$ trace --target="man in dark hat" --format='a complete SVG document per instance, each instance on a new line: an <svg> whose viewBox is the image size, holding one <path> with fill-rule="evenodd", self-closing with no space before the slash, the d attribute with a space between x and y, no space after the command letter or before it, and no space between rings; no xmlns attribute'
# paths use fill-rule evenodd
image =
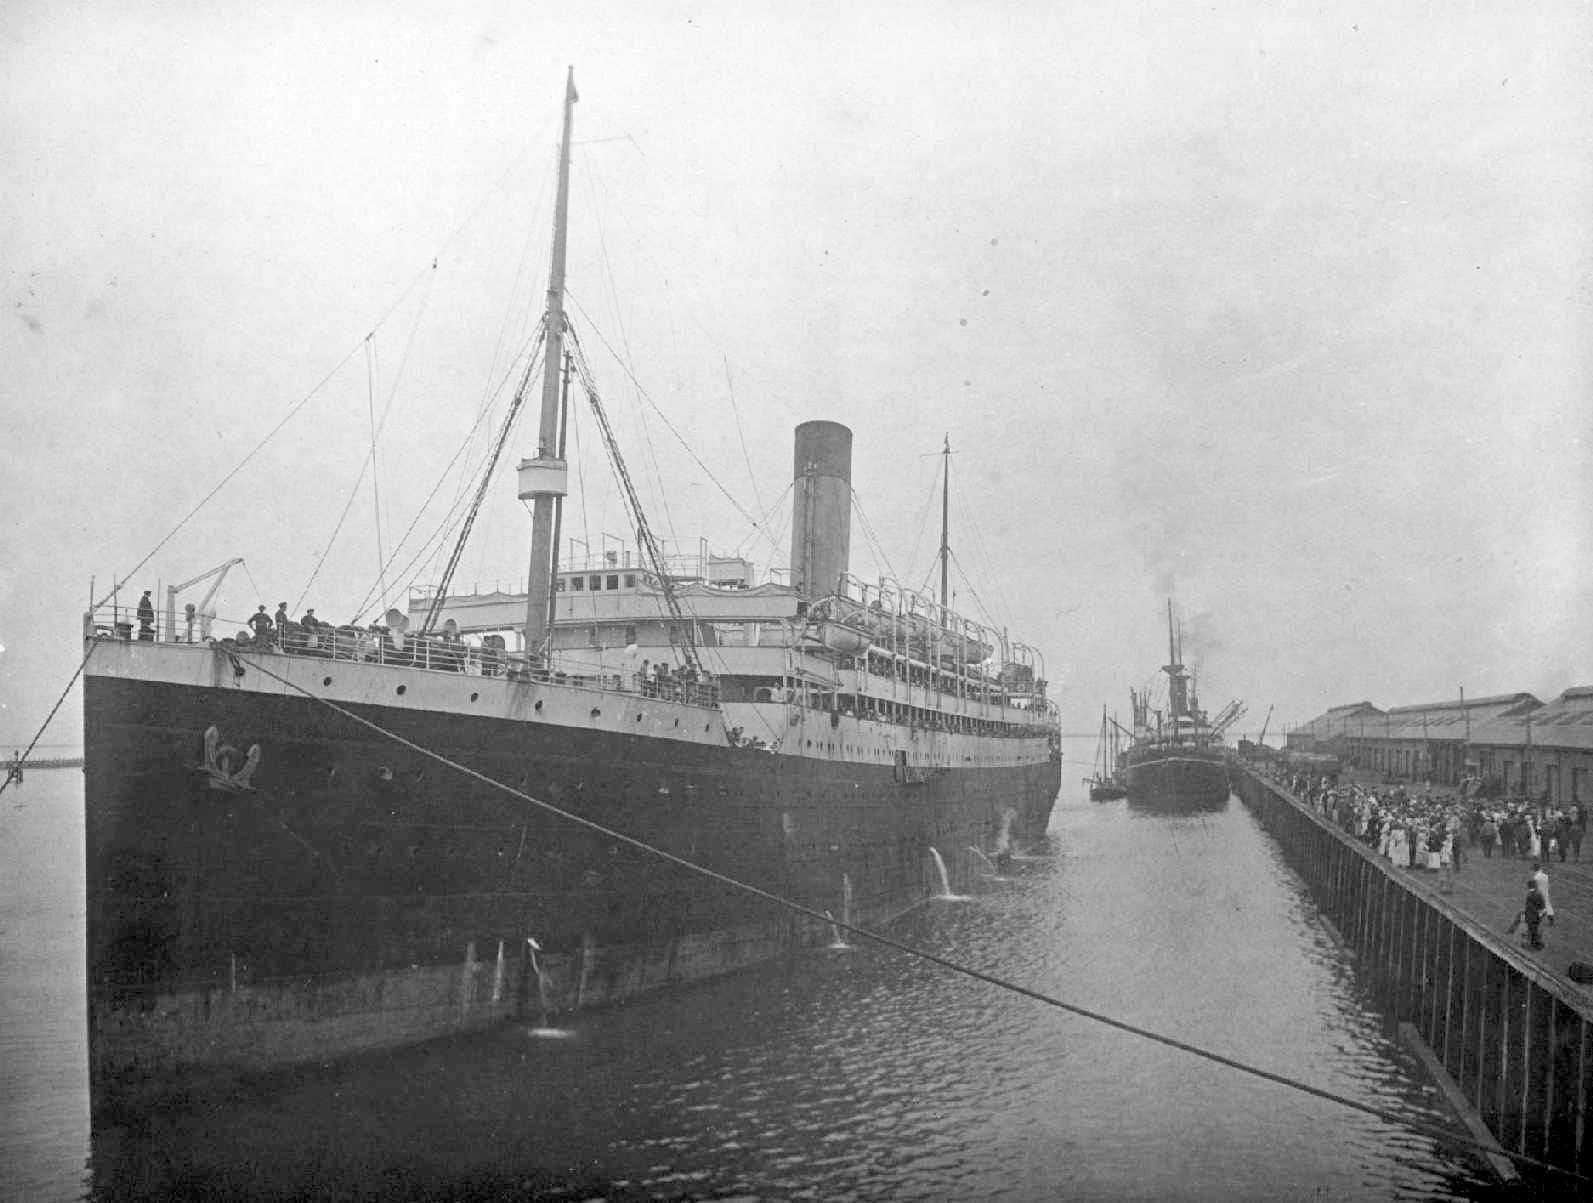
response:
<svg viewBox="0 0 1593 1203"><path fill-rule="evenodd" d="M1528 938L1528 947L1532 949L1541 949L1545 947L1541 937L1541 925L1546 905L1535 878L1529 878L1524 908L1524 915Z"/></svg>
<svg viewBox="0 0 1593 1203"><path fill-rule="evenodd" d="M138 639L142 641L152 641L154 637L154 610L150 590L145 590L137 608L137 614L139 625Z"/></svg>
<svg viewBox="0 0 1593 1203"><path fill-rule="evenodd" d="M260 604L256 614L247 621L253 632L253 643L260 648L268 648L271 644L273 624L264 604Z"/></svg>

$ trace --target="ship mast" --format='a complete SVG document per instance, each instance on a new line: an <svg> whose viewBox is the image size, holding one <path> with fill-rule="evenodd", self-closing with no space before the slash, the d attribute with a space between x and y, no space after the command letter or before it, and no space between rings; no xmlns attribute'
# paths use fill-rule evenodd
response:
<svg viewBox="0 0 1593 1203"><path fill-rule="evenodd" d="M550 631L553 588L553 545L555 518L567 493L568 462L558 456L558 435L565 334L564 298L570 153L574 105L578 99L571 66L569 70L564 105L553 240L545 319L544 380L536 456L519 463L519 498L533 501L532 541L528 581L528 599L524 638L527 655L539 656Z"/></svg>
<svg viewBox="0 0 1593 1203"><path fill-rule="evenodd" d="M943 484L941 544L939 553L941 570L940 591L940 605L944 612L948 606L949 520L949 465L950 461L949 432L945 436L943 452Z"/></svg>

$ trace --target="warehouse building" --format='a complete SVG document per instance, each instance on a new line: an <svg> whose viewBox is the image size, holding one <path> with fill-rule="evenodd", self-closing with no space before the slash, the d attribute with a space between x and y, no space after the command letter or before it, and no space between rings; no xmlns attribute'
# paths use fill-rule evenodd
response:
<svg viewBox="0 0 1593 1203"><path fill-rule="evenodd" d="M1344 763L1394 780L1454 787L1468 778L1503 796L1529 797L1552 806L1593 803L1593 686L1572 687L1548 704L1525 692L1381 709L1367 701L1336 707L1287 734L1288 749L1337 756Z"/></svg>

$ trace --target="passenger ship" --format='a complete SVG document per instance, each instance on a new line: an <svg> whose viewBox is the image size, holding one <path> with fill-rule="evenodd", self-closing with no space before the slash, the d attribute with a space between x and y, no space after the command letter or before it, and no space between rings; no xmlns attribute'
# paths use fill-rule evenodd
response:
<svg viewBox="0 0 1593 1203"><path fill-rule="evenodd" d="M446 580L376 627L315 627L213 638L178 616L174 589L157 621L135 632L110 606L95 606L85 620L87 947L92 1089L97 1108L210 1071L250 1071L429 1039L502 1021L559 1014L738 969L829 938L828 916L857 926L883 925L937 891L936 856L957 876L1045 830L1060 780L1058 721L1038 652L888 579L866 584L849 572L851 431L827 420L796 427L790 579L759 584L747 561L702 555L692 564L662 555L632 492L637 548L612 548L589 564L555 563L567 467L560 455L560 378L567 361L563 253L574 76L565 103L537 453L519 463L519 495L534 505L528 593L454 593ZM626 490L630 481L594 393L592 404Z"/></svg>

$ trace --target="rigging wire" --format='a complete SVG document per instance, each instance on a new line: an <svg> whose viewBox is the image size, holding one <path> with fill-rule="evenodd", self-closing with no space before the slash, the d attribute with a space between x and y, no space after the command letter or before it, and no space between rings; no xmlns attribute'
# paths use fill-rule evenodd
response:
<svg viewBox="0 0 1593 1203"><path fill-rule="evenodd" d="M90 641L88 649L79 665L41 724L27 747L13 763L20 765L25 765L41 737L72 690L99 645L99 641L95 639ZM14 779L8 774L4 781L0 781L0 795L2 795Z"/></svg>
<svg viewBox="0 0 1593 1203"><path fill-rule="evenodd" d="M264 591L259 586L253 577L246 560L240 558L238 566L242 568L251 585L257 598L265 597Z"/></svg>
<svg viewBox="0 0 1593 1203"><path fill-rule="evenodd" d="M349 490L331 534L298 596L293 608L296 613L306 599L334 547L355 502L367 471L374 471L376 437L385 427L396 399L398 387L406 366L431 294L429 285L411 327L403 358L390 390L381 421L373 435L371 449L362 463L353 485ZM392 566L418 520L437 491L434 487L389 557L380 554L380 516L378 512L378 542L379 562L377 584L372 586L372 592L379 586L385 596L384 571ZM473 436L485 414L485 410L466 434L467 440ZM443 473L445 478L463 450L463 446L449 462ZM370 596L369 591L358 609L363 610Z"/></svg>
<svg viewBox="0 0 1593 1203"><path fill-rule="evenodd" d="M496 465L521 413L525 397L532 383L533 374L539 358L546 355L546 322L538 326L539 343L532 355L496 438L486 469L482 474L456 543L422 626L422 631L430 631L440 615L448 589L486 495Z"/></svg>
<svg viewBox="0 0 1593 1203"><path fill-rule="evenodd" d="M429 304L433 288L430 283L423 294L397 369L394 375L377 432L378 436L384 431L397 399L398 389L407 369L421 323ZM379 557L384 569L389 568L396 559L401 542L394 547L390 556ZM371 461L374 486L375 462L375 451L373 442ZM380 514L378 514L378 534L380 543Z"/></svg>
<svg viewBox="0 0 1593 1203"><path fill-rule="evenodd" d="M397 576L413 585L418 575L417 568L421 561L440 550L455 518L471 496L463 486L470 481L480 479L492 452L490 443L482 452L476 468L455 478L461 483L454 500L449 503L431 534L424 539ZM483 406L452 457L444 468L393 551L391 561L396 564L399 552L408 542L416 527L452 473L454 467L472 446L491 411L490 407ZM514 374L514 365L520 361L518 355L510 363L491 396L500 394ZM540 326L533 333L530 351L533 357L529 370L534 373L537 362L535 358L539 337ZM374 585L361 600L357 612L362 618L374 593Z"/></svg>
<svg viewBox="0 0 1593 1203"><path fill-rule="evenodd" d="M520 254L517 259L516 272L509 291L509 300L497 333L484 377L486 384L477 405L477 425L472 429L479 429L503 385L512 374L512 365L520 360L518 351L511 359L503 379L495 389L490 383L517 310L516 300L521 294L522 282L527 280L537 238L538 223L536 219L550 204L556 185L550 180L545 185L532 209L532 219L525 223ZM527 293L523 303L527 312L536 314L536 322L531 325L534 331L546 318L540 307L540 300L533 291ZM456 503L468 492L469 480L462 478L457 482ZM556 170L551 179L556 179Z"/></svg>
<svg viewBox="0 0 1593 1203"><path fill-rule="evenodd" d="M993 571L991 563L986 557L988 550L995 545L985 537L972 507L964 504L959 500L957 504L958 518L966 521L973 534L972 544L976 558L982 566L983 579L987 581L1000 581L1001 577ZM997 618L987 610L986 615L993 625L997 625ZM1007 599L1004 593L998 593L997 600L1004 603ZM972 581L964 571L964 579L972 589ZM1015 626L1010 620L1004 625Z"/></svg>
<svg viewBox="0 0 1593 1203"><path fill-rule="evenodd" d="M734 553L739 555L750 550L755 540L768 544L773 559L788 558L784 555L785 547L771 532L781 529L789 529L788 524L781 524L774 521L784 514L783 504L794 493L795 481L790 480L779 496L766 508L761 511L762 516L735 546Z"/></svg>
<svg viewBox="0 0 1593 1203"><path fill-rule="evenodd" d="M852 503L870 547L890 576L894 579L896 575L895 569L891 564L880 540L862 505L861 498L856 489L849 486Z"/></svg>
<svg viewBox="0 0 1593 1203"><path fill-rule="evenodd" d="M910 571L912 565L916 562L930 515L933 510L936 487L939 481L939 469L930 480L929 491L926 497L921 513L919 529L914 541L910 555L907 563ZM933 560L929 571L933 572ZM927 585L928 577L927 573L925 579ZM922 592L923 586L918 590Z"/></svg>
<svg viewBox="0 0 1593 1203"><path fill-rule="evenodd" d="M758 526L757 521L712 472L669 419L667 415L653 400L629 366L617 353L576 297L567 289L566 297L578 311L601 343L635 387L638 393L661 419L666 427L707 477L720 491L741 516L752 526Z"/></svg>
<svg viewBox="0 0 1593 1203"><path fill-rule="evenodd" d="M1499 1156L1579 1182L1593 1182L1589 1177L1525 1154L1499 1148L1437 1124L1429 1123L1263 1068L1074 1003L846 921L708 867L526 793L379 725L267 668L242 648L229 653L242 662L253 664L258 672L357 724L424 757L552 815L642 853L781 908L869 940L875 944L1046 1006L1249 1076L1366 1114L1396 1127L1418 1133L1447 1145Z"/></svg>
<svg viewBox="0 0 1593 1203"><path fill-rule="evenodd" d="M91 600L90 612L97 610L114 596L224 488L321 390L354 356L363 344L363 340L356 344L302 397L210 491L171 528L131 570L113 583L109 592L97 600Z"/></svg>
<svg viewBox="0 0 1593 1203"><path fill-rule="evenodd" d="M756 507L761 512L763 508L757 484L757 474L753 467L745 438L745 432L736 401L730 363L727 354L721 352L726 377L727 391L738 437L747 469Z"/></svg>
<svg viewBox="0 0 1593 1203"><path fill-rule="evenodd" d="M90 602L91 613L119 594L131 579L140 571L259 454L354 357L364 344L367 334L352 346L315 385L287 410L283 416L161 539L120 579L115 579L108 593ZM447 235L423 267L416 272L370 328L370 334L381 330L422 279L435 270L441 257L456 241L485 205L487 199L496 192L528 156L534 143L527 143L526 147L497 180L480 194L476 202L452 232Z"/></svg>
<svg viewBox="0 0 1593 1203"><path fill-rule="evenodd" d="M594 181L595 172L587 171L584 175L592 202L605 277L613 303L615 319L628 362L632 360L633 352L619 302L618 291L606 242L605 224ZM649 430L645 409L638 406L647 460L652 469L654 487L660 499L665 526L676 545L680 543L679 533L675 528L669 504L669 490L664 487L664 477L658 462L657 447ZM628 373L632 380L636 380L634 373ZM640 391L638 382L635 387Z"/></svg>
<svg viewBox="0 0 1593 1203"><path fill-rule="evenodd" d="M956 565L959 575L979 610L990 625L993 631L999 631L1003 629L1001 625L985 604L974 586L959 558L955 551L949 551L952 563Z"/></svg>
<svg viewBox="0 0 1593 1203"><path fill-rule="evenodd" d="M377 438L378 432L374 407L376 364L375 336L373 331L366 339L367 392L370 433L370 447L368 459L372 484L379 589L384 602L387 595L386 580L386 558L383 541L379 486L379 472L377 462Z"/></svg>

